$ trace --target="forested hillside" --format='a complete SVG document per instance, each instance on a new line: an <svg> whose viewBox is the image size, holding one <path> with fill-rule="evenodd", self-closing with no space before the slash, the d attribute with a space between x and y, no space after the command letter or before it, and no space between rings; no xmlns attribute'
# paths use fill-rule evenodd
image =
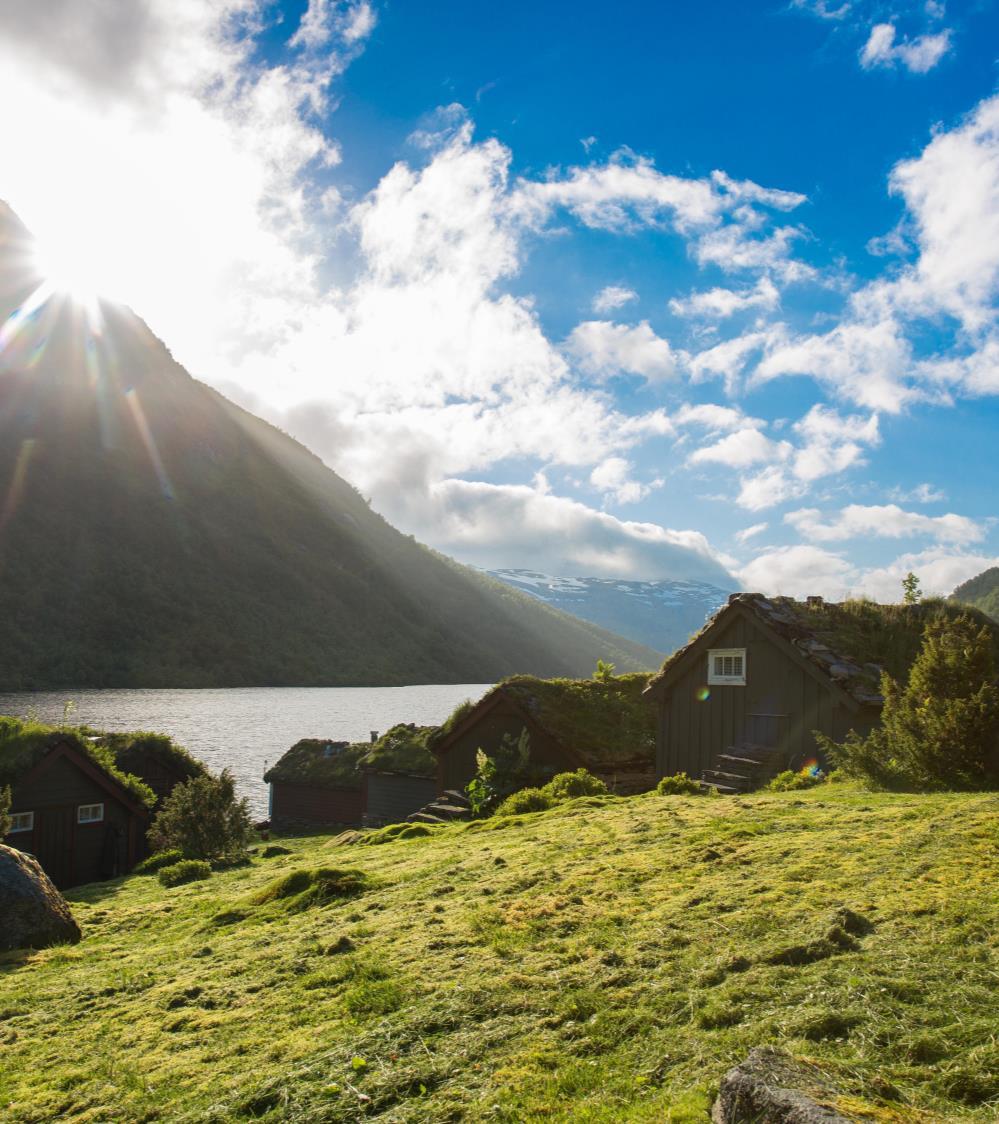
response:
<svg viewBox="0 0 999 1124"><path fill-rule="evenodd" d="M957 587L950 599L974 606L999 621L999 567L992 567Z"/></svg>
<svg viewBox="0 0 999 1124"><path fill-rule="evenodd" d="M191 377L138 317L125 308L103 303L97 312L41 289L30 265L30 238L8 209L0 213L0 450L0 689L87 686L381 685L426 682L488 682L513 672L559 675L589 674L600 657L623 669L655 667L656 653L550 609L428 549L392 528L350 486L301 445Z"/></svg>

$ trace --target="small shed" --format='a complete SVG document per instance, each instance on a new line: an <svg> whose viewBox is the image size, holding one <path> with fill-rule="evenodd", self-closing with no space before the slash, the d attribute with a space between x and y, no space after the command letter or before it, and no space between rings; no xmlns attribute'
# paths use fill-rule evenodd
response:
<svg viewBox="0 0 999 1124"><path fill-rule="evenodd" d="M823 764L813 730L841 742L851 729L862 735L879 723L883 701L880 691L881 671L903 679L919 649L926 620L934 614L967 612L967 608L933 600L916 605L882 605L868 601L828 603L818 596L802 601L753 593L734 594L689 643L670 656L644 692L656 711L656 769L659 777L684 772L728 792L750 789L776 770Z"/></svg>
<svg viewBox="0 0 999 1124"><path fill-rule="evenodd" d="M368 748L360 764L364 778L364 825L374 827L401 822L437 798L436 759L427 747L428 739L436 734L438 727L409 724L397 724L375 740Z"/></svg>
<svg viewBox="0 0 999 1124"><path fill-rule="evenodd" d="M122 774L106 760L90 751L79 737L57 735L36 744L19 747L19 752L4 752L11 748L0 740L0 784L12 788L11 829L2 842L35 856L56 886L62 889L127 873L142 854L152 794L134 778Z"/></svg>
<svg viewBox="0 0 999 1124"><path fill-rule="evenodd" d="M557 773L585 768L605 781L613 792L628 793L646 791L654 782L655 714L641 696L650 676L636 673L603 679L541 679L530 676L515 676L501 682L478 702L460 706L428 742L437 759L437 779L439 790L462 789L475 776L477 751L494 754L506 735L516 740L527 730L531 763L540 781Z"/></svg>
<svg viewBox="0 0 999 1124"><path fill-rule="evenodd" d="M270 784L270 823L275 831L292 832L309 831L361 825L364 811L363 777L359 770L360 758L371 748L369 743L353 744L343 741L310 738L298 741L264 775L264 781Z"/></svg>

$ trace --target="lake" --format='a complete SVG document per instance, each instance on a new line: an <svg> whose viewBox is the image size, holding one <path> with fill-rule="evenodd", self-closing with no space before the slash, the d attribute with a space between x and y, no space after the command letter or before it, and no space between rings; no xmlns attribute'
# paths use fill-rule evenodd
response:
<svg viewBox="0 0 999 1124"><path fill-rule="evenodd" d="M366 688L290 688L91 690L0 694L0 714L22 717L32 712L40 721L61 724L67 699L75 704L68 722L115 731L144 730L166 733L215 771L231 768L241 795L248 796L255 818L267 816L268 792L261 775L300 738L315 737L351 741L368 741L371 731L383 732L396 723L439 724L464 700L480 698L492 684L465 684Z"/></svg>

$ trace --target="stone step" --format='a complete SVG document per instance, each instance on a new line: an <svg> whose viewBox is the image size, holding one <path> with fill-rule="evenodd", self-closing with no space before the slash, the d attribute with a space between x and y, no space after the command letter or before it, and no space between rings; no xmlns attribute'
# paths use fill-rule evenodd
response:
<svg viewBox="0 0 999 1124"><path fill-rule="evenodd" d="M702 779L699 783L706 789L715 789L720 795L743 795L745 790L734 788L724 784L708 782Z"/></svg>
<svg viewBox="0 0 999 1124"><path fill-rule="evenodd" d="M407 815L407 822L419 823L442 824L450 822L450 821L425 811L421 811Z"/></svg>
<svg viewBox="0 0 999 1124"><path fill-rule="evenodd" d="M717 765L724 766L733 766L744 770L753 771L766 767L769 763L768 761L742 755L733 752L719 754L715 760Z"/></svg>
<svg viewBox="0 0 999 1124"><path fill-rule="evenodd" d="M426 805L423 811L427 813L451 820L457 820L469 818L469 808L440 802L435 802Z"/></svg>
<svg viewBox="0 0 999 1124"><path fill-rule="evenodd" d="M702 774L702 778L710 783L717 782L735 787L750 787L755 783L752 778L743 774L735 773L717 769L706 769Z"/></svg>
<svg viewBox="0 0 999 1124"><path fill-rule="evenodd" d="M451 789L453 790L445 790L438 799L446 798L446 802L452 805L456 805L471 809L471 806L466 794L460 791Z"/></svg>

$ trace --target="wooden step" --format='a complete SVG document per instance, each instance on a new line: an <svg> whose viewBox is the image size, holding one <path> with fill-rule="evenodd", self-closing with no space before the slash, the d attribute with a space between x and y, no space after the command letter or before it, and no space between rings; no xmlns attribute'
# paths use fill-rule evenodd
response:
<svg viewBox="0 0 999 1124"><path fill-rule="evenodd" d="M758 759L751 757L741 756L734 752L719 754L715 760L716 764L720 765L741 767L747 770L754 771L769 765L768 761Z"/></svg>

